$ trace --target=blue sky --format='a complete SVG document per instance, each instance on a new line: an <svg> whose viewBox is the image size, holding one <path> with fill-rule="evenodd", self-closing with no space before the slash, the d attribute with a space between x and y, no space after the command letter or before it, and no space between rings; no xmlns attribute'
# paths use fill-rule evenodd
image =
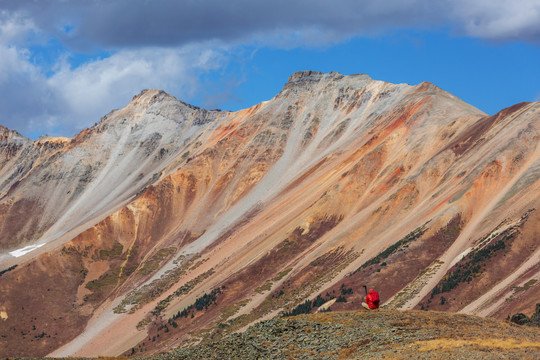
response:
<svg viewBox="0 0 540 360"><path fill-rule="evenodd" d="M344 74L365 73L378 80L413 84L429 81L489 114L521 101L540 101L540 0L453 0L385 0L381 1L345 0L326 1L318 0L259 1L231 0L226 2L214 0L184 1L160 0L1 0L0 5L0 124L33 138L43 134L70 136L93 124L112 109L124 107L135 94L146 88L160 88L184 101L210 109L238 110L271 98L280 90L290 74L298 70L337 71Z"/></svg>

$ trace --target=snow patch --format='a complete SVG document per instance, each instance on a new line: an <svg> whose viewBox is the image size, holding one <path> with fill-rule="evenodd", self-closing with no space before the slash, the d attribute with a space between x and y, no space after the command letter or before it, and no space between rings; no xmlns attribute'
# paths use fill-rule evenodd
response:
<svg viewBox="0 0 540 360"><path fill-rule="evenodd" d="M15 257L19 257L24 255L44 245L45 244L38 244L36 245L29 245L20 249L10 252L8 253L12 256Z"/></svg>

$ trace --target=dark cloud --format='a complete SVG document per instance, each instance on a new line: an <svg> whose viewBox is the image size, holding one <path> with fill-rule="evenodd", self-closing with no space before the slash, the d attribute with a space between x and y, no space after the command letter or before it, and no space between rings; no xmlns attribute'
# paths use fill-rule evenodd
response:
<svg viewBox="0 0 540 360"><path fill-rule="evenodd" d="M389 12L382 11L373 5L373 1L344 0L326 1L291 1L285 0L263 1L242 0L238 1L138 1L125 0L104 3L102 7L93 7L87 11L86 19L77 30L86 38L105 46L178 45L194 41L201 41L218 39L223 41L248 40L253 36L261 37L267 33L286 32L313 28L334 33L338 36L346 36L391 26L405 26L414 24L417 20L416 11L403 7L398 1L390 2ZM433 15L431 8L419 16Z"/></svg>
<svg viewBox="0 0 540 360"><path fill-rule="evenodd" d="M16 129L21 132L28 133L29 129L36 125L43 131L51 131L57 124L55 115L61 114L61 109L62 103L55 93L51 92L43 79L39 79L23 74L14 74L5 82L0 84L0 109L2 109L0 117L0 124L12 129Z"/></svg>
<svg viewBox="0 0 540 360"><path fill-rule="evenodd" d="M344 35L372 28L373 26L382 27L392 24L405 24L411 22L411 15L403 16L403 11L389 10L397 16L388 16L388 12L379 12L368 2L343 0L331 2L325 1L252 1L248 0L226 1L194 1L142 0L48 1L8 0L3 6L7 9L19 11L31 17L40 28L61 37L68 45L80 47L95 46L112 48L150 46L176 46L189 43L216 39L226 41L243 40L257 34L283 32L314 27Z"/></svg>
<svg viewBox="0 0 540 360"><path fill-rule="evenodd" d="M269 1L235 0L226 1L218 0L131 0L59 1L4 0L1 6L5 9L22 12L31 17L38 27L61 38L68 46L80 48L103 47L111 49L146 46L177 46L192 42L219 40L227 42L258 40L295 31L318 31L322 45L331 39L338 40L351 36L368 34L393 28L441 26L447 26L462 34L498 40L516 40L539 42L540 24L540 5L538 0L480 0L473 2L468 1L396 0L379 1L367 0L279 0ZM317 45L317 39L310 38L311 45Z"/></svg>

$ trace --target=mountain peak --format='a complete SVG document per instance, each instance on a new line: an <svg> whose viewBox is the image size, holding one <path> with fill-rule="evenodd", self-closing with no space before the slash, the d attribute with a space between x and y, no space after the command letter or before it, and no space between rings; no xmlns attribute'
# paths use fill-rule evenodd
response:
<svg viewBox="0 0 540 360"><path fill-rule="evenodd" d="M291 83L302 81L318 81L322 78L323 74L322 72L315 71L309 70L306 70L302 71L298 71L289 76L288 81L289 82L293 82Z"/></svg>
<svg viewBox="0 0 540 360"><path fill-rule="evenodd" d="M169 94L163 90L157 89L144 89L137 95L133 96L131 103L139 105L150 105L168 100L176 102L180 104L193 110L197 110L201 108L200 107L184 102Z"/></svg>
<svg viewBox="0 0 540 360"><path fill-rule="evenodd" d="M31 141L31 140L25 137L16 131L14 130L9 129L1 125L0 126L0 141L7 141L27 142Z"/></svg>
<svg viewBox="0 0 540 360"><path fill-rule="evenodd" d="M289 77L285 87L304 85L310 83L315 83L320 81L324 79L335 80L341 79L346 76L336 72L323 73L317 71L307 70L302 71L298 71L294 73Z"/></svg>
<svg viewBox="0 0 540 360"><path fill-rule="evenodd" d="M283 86L283 91L292 89L301 90L310 90L313 85L321 82L322 81L328 82L337 81L345 78L347 79L356 80L360 79L368 82L373 80L372 78L365 74L344 75L337 72L332 72L324 73L316 71L308 70L303 71L299 71L294 73L289 77L287 83Z"/></svg>
<svg viewBox="0 0 540 360"><path fill-rule="evenodd" d="M143 89L140 93L132 98L132 103L145 104L150 104L161 101L167 97L174 98L164 91L159 89Z"/></svg>

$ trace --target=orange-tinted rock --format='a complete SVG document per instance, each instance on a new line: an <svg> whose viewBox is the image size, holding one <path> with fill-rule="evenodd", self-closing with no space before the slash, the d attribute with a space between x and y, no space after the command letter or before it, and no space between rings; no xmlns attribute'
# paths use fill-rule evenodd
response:
<svg viewBox="0 0 540 360"><path fill-rule="evenodd" d="M158 90L145 90L124 109L113 111L93 127L70 139L43 138L35 142L0 128L0 270L20 265L0 276L0 288L7 305L0 309L8 315L0 320L0 333L9 334L10 344L0 356L22 355L89 356L156 352L180 345L196 333L206 341L238 329L252 322L291 309L308 298L342 293L348 302L336 302L331 309L359 309L364 284L377 288L387 306L402 308L426 307L500 317L507 316L509 298L519 299L519 312L532 313L538 295L539 253L537 211L527 212L540 206L540 103L523 103L489 116L429 83L413 86L375 81L364 75L344 76L336 73L296 72L275 98L239 112L208 111L188 105ZM497 243L509 226L519 230L473 276L446 292L430 295L464 263L463 256ZM50 320L66 314L62 326L70 326L70 332L40 343L29 336L11 337L29 331L32 316L21 306L47 312L47 317L35 319L47 334L58 329ZM63 299L52 304L45 294L56 277L55 295ZM213 293L216 297L196 311L192 305ZM173 316L187 309L190 315L173 321ZM32 284L31 292L24 292L22 283Z"/></svg>

